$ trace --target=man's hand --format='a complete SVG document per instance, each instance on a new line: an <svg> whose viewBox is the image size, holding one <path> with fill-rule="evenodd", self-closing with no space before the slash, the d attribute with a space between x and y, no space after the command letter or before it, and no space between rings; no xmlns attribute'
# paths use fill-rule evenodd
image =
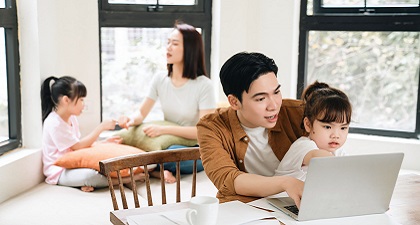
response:
<svg viewBox="0 0 420 225"><path fill-rule="evenodd" d="M290 198L292 198L296 204L299 209L300 207L301 199L303 191L304 183L304 182L292 177L288 177L291 179L288 179L285 185L285 190Z"/></svg>

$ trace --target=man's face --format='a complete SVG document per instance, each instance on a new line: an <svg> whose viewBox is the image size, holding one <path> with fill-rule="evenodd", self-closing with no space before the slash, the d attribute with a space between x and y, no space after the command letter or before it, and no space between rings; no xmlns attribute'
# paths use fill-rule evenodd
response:
<svg viewBox="0 0 420 225"><path fill-rule="evenodd" d="M251 83L248 93L244 91L242 95L242 103L237 100L234 96L230 95L230 99L234 98L237 101L230 101L232 106L237 112L238 118L243 125L250 128L261 127L270 128L274 127L278 119L278 115L282 102L282 97L279 84L275 75L273 72L269 72L269 73L262 75Z"/></svg>

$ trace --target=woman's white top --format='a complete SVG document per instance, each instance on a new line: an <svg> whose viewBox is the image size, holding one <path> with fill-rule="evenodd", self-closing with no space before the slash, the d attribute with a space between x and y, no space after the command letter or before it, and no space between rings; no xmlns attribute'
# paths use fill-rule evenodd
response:
<svg viewBox="0 0 420 225"><path fill-rule="evenodd" d="M204 75L200 76L193 80L189 79L186 83L179 87L175 87L172 82L170 77L163 73L155 75L148 96L155 101L159 100L160 101L165 120L173 122L183 126L195 126L199 119L199 110L216 109L216 98L214 89L211 80Z"/></svg>

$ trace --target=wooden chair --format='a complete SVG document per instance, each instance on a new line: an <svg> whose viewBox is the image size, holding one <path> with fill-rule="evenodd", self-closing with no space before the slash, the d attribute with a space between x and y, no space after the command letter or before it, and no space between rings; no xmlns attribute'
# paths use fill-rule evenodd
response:
<svg viewBox="0 0 420 225"><path fill-rule="evenodd" d="M166 197L165 182L163 174L163 163L168 162L176 162L176 202L181 202L180 173L180 161L190 160L194 160L193 167L191 194L191 198L196 195L197 171L197 162L200 158L199 147L188 147L188 148L158 151L143 153L119 157L100 161L100 173L107 177L114 210L119 210L112 179L109 173L116 172L117 174L118 184L120 192L122 204L124 209L128 208L126 195L124 190L124 186L120 171L128 168L130 171L130 183L124 185L131 187L133 192L134 204L136 208L140 207L136 183L133 176L135 168L143 165L144 168L148 205L153 206L151 187L150 189L150 174L149 170L152 165L159 164L160 168L160 181L162 200L162 204L166 204Z"/></svg>

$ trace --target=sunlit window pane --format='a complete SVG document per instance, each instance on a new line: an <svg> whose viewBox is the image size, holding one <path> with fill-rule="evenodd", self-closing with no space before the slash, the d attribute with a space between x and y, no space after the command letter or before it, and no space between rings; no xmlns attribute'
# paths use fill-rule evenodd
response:
<svg viewBox="0 0 420 225"><path fill-rule="evenodd" d="M322 2L322 6L325 7L363 7L364 5L364 0L323 0Z"/></svg>
<svg viewBox="0 0 420 225"><path fill-rule="evenodd" d="M417 96L419 85L420 32L347 32L325 31L309 31L307 79L309 83L317 80L326 82L333 86L344 90L349 96L352 102L354 115L352 123L353 127L415 132L417 101Z"/></svg>
<svg viewBox="0 0 420 225"><path fill-rule="evenodd" d="M109 3L114 4L143 4L150 5L157 4L157 0L109 0ZM160 0L159 3L161 5L196 5L195 0Z"/></svg>
<svg viewBox="0 0 420 225"><path fill-rule="evenodd" d="M166 45L169 34L174 28L101 28L102 58L102 113L103 119L117 118L122 115L129 116L138 111L141 103L148 91L153 76L158 73L166 73ZM163 118L160 109L159 102L147 117L148 120L159 119Z"/></svg>
<svg viewBox="0 0 420 225"><path fill-rule="evenodd" d="M419 6L419 0L367 0L366 3L366 7L402 7L415 6ZM322 6L325 7L364 7L365 5L365 0L322 0Z"/></svg>
<svg viewBox="0 0 420 225"><path fill-rule="evenodd" d="M8 109L7 78L6 64L5 43L5 39L4 28L0 28L0 142L9 139Z"/></svg>
<svg viewBox="0 0 420 225"><path fill-rule="evenodd" d="M366 5L368 7L410 7L419 6L419 0L367 0Z"/></svg>
<svg viewBox="0 0 420 225"><path fill-rule="evenodd" d="M308 0L307 3L307 15L313 15L313 0Z"/></svg>

